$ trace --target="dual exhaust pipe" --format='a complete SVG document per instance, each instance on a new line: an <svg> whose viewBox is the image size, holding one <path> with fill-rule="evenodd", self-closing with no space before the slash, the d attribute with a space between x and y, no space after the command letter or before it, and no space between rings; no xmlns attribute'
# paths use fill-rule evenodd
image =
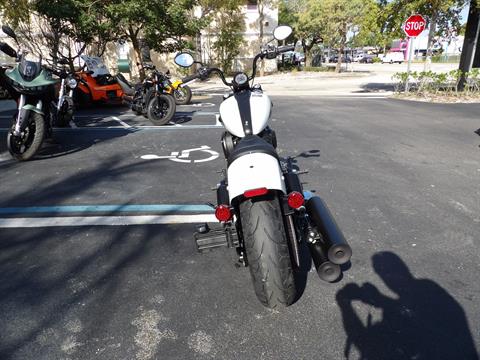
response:
<svg viewBox="0 0 480 360"><path fill-rule="evenodd" d="M332 282L338 279L342 272L340 265L348 263L352 255L352 251L342 232L336 222L333 216L325 203L320 197L315 196L307 200L305 204L306 210L309 217L315 228L321 236L314 242L308 241L309 250L318 274L321 279L328 282Z"/></svg>

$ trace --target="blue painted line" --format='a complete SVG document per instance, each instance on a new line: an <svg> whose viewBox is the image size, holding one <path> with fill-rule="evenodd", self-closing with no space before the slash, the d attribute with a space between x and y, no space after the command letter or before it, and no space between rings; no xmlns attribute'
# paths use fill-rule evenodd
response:
<svg viewBox="0 0 480 360"><path fill-rule="evenodd" d="M110 213L125 212L145 213L168 214L203 213L213 213L214 211L209 205L192 205L170 204L157 204L155 205L78 205L56 206L15 207L0 208L0 214L28 214L49 213L53 214L70 213L95 213L106 212Z"/></svg>

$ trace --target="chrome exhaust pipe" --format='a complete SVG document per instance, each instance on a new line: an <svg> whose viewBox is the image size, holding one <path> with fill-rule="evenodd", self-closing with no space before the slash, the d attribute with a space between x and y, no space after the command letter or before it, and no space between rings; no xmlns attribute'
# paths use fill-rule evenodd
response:
<svg viewBox="0 0 480 360"><path fill-rule="evenodd" d="M318 276L323 280L327 282L332 282L336 280L340 277L341 273L341 269L339 265L332 263L328 258L319 241L314 242L316 243L308 243L308 247L316 269Z"/></svg>
<svg viewBox="0 0 480 360"><path fill-rule="evenodd" d="M319 197L315 196L306 201L306 207L307 213L322 236L325 247L327 250L327 258L334 264L340 265L348 262L352 255L352 251L343 234L324 201Z"/></svg>

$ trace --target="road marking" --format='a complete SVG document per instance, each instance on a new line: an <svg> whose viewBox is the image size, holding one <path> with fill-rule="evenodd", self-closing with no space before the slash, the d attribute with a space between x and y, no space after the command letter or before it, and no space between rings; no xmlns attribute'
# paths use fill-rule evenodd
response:
<svg viewBox="0 0 480 360"><path fill-rule="evenodd" d="M199 107L213 107L216 105L212 103L208 103L208 102L206 103L198 103L186 105L182 105L184 106Z"/></svg>
<svg viewBox="0 0 480 360"><path fill-rule="evenodd" d="M213 112L215 111L210 112L206 111L177 111L175 114L175 116L187 116L191 115L204 116L215 116L220 113L218 112Z"/></svg>
<svg viewBox="0 0 480 360"><path fill-rule="evenodd" d="M112 119L120 123L123 127L127 128L131 128L131 126L118 118L119 117L113 116L112 115Z"/></svg>
<svg viewBox="0 0 480 360"><path fill-rule="evenodd" d="M52 206L15 207L10 207L0 208L0 214L21 214L44 213L56 214L67 213L87 213L106 212L110 213L115 212L140 212L144 213L149 212L154 212L157 214L163 213L174 214L184 213L205 212L213 211L211 207L207 205L183 204L137 204L133 205L120 204L118 205L74 205Z"/></svg>
<svg viewBox="0 0 480 360"><path fill-rule="evenodd" d="M55 132L56 131L79 131L88 130L86 131L99 130L104 131L117 130L133 132L149 130L167 131L174 130L180 130L203 129L210 129L223 128L223 126L215 125L191 125L171 126L173 125L165 126L146 126L132 126L128 128L121 126L85 126L74 128L56 128ZM10 128L0 128L0 131L8 131Z"/></svg>
<svg viewBox="0 0 480 360"><path fill-rule="evenodd" d="M210 161L217 159L219 157L219 153L215 151L211 150L212 149L208 146L205 145L198 148L187 149L180 152L172 152L170 155L160 156L153 154L142 155L141 158L145 160L151 160L166 159L177 162L186 163L198 163ZM203 159L193 160L188 159L191 152L204 152L210 155L209 157Z"/></svg>
<svg viewBox="0 0 480 360"><path fill-rule="evenodd" d="M177 224L194 223L217 222L214 214L198 214L194 215L148 215L126 216L117 216L63 217L7 218L0 218L0 228L32 228L45 227L86 226L115 226L138 225L163 224Z"/></svg>

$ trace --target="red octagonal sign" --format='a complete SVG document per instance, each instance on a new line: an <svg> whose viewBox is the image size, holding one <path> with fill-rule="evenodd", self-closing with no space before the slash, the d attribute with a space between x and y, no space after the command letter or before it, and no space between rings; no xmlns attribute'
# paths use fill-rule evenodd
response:
<svg viewBox="0 0 480 360"><path fill-rule="evenodd" d="M424 30L426 26L426 22L424 18L420 15L416 14L409 17L404 24L404 32L410 37L416 37L421 34Z"/></svg>

